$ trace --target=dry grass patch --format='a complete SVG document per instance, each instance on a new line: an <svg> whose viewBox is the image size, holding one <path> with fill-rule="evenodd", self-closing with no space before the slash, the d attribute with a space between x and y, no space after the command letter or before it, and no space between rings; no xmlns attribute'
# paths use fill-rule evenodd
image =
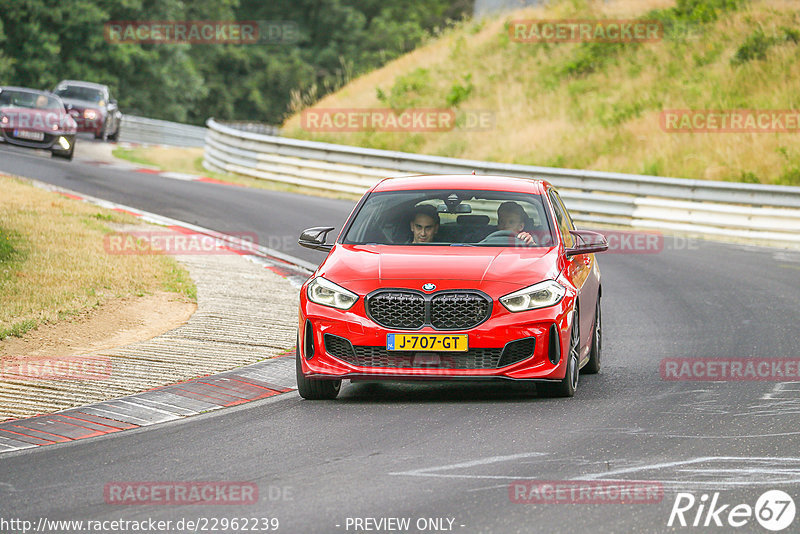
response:
<svg viewBox="0 0 800 534"><path fill-rule="evenodd" d="M19 179L0 175L0 187L4 193L0 197L0 340L10 335L19 336L41 324L52 323L101 305L111 299L132 296L141 296L164 290L178 294L189 300L196 299L196 289L187 272L174 258L166 256L114 255L104 252L104 236L112 231L107 224L135 224L141 222L128 215L104 209L36 188Z"/></svg>
<svg viewBox="0 0 800 534"><path fill-rule="evenodd" d="M800 185L800 150L796 133L673 133L662 130L659 113L668 109L707 110L725 109L800 110L800 15L796 1L756 0L722 8L723 0L697 0L715 8L716 17L705 18L699 10L688 14L674 10L676 0L565 0L480 21L469 21L446 32L443 36L372 73L366 74L318 103L315 108L449 108L448 97L456 86L463 86L465 95L453 106L458 110L494 110L497 124L491 131L401 132L312 133L301 129L297 115L284 123L284 134L306 139L461 158L676 177ZM601 18L636 18L665 20L665 38L659 42L618 45L599 43L519 43L509 40L507 25L516 19Z"/></svg>

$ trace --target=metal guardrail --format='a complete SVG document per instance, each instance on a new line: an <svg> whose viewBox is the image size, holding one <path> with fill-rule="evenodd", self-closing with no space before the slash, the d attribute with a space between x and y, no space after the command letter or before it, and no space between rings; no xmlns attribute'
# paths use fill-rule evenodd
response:
<svg viewBox="0 0 800 534"><path fill-rule="evenodd" d="M207 129L203 127L173 122L128 115L123 115L119 141L131 143L152 144L157 144L186 147L204 147Z"/></svg>
<svg viewBox="0 0 800 534"><path fill-rule="evenodd" d="M247 121L225 121L219 123L228 127L243 131L273 136L280 136L280 131L279 127L263 123Z"/></svg>
<svg viewBox="0 0 800 534"><path fill-rule="evenodd" d="M545 179L555 185L576 220L583 223L618 225L683 232L711 237L723 237L758 243L764 242L800 245L800 187L733 183L530 166L430 156L284 138L238 130L209 118L203 166L211 170L333 191L360 194L383 178L413 174L478 174L516 176L533 179Z"/></svg>

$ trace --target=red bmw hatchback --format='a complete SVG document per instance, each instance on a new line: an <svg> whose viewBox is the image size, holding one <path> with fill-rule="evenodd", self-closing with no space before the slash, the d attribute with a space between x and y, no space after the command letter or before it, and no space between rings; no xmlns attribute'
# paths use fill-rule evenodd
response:
<svg viewBox="0 0 800 534"><path fill-rule="evenodd" d="M603 235L576 229L556 190L548 182L506 177L469 175L465 176L421 176L385 179L370 189L357 204L333 245L325 243L330 227L311 228L302 233L299 244L330 253L301 289L297 355L297 381L300 395L307 399L331 399L337 397L343 379L446 380L456 379L517 380L537 381L537 392L553 396L574 396L580 372L597 373L601 354L601 282L595 253L608 249Z"/></svg>

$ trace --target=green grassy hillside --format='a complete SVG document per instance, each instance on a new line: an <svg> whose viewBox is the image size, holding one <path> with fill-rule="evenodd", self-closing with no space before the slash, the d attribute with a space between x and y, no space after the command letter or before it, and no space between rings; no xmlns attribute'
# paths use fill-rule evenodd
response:
<svg viewBox="0 0 800 534"><path fill-rule="evenodd" d="M794 0L620 0L614 1L566 0L489 19L464 23L435 41L351 83L316 104L313 108L450 108L462 118L475 110L490 111L494 124L486 131L472 131L461 126L447 132L310 132L302 128L298 115L285 123L286 135L338 143L492 161L705 179L800 185L800 133L681 133L665 131L660 122L662 111L674 109L703 110L755 109L760 110L800 110L800 5ZM508 26L518 19L609 19L659 20L665 29L662 40L644 43L524 43L511 40Z"/></svg>

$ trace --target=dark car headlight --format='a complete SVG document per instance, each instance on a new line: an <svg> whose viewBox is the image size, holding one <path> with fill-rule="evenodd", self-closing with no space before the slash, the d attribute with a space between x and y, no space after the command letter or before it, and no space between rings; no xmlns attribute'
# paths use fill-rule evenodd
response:
<svg viewBox="0 0 800 534"><path fill-rule="evenodd" d="M563 298L566 293L566 288L554 280L546 280L501 297L499 300L510 312L518 312L548 307L559 303Z"/></svg>
<svg viewBox="0 0 800 534"><path fill-rule="evenodd" d="M352 307L358 299L358 295L322 277L317 277L307 285L307 297L314 303L343 310L346 310Z"/></svg>

